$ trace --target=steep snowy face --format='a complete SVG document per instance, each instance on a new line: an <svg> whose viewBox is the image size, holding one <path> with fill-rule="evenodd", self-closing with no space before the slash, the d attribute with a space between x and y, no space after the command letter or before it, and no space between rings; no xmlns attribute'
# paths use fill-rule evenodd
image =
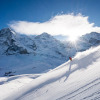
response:
<svg viewBox="0 0 100 100"><path fill-rule="evenodd" d="M8 45L12 44L12 43L15 39L15 37L16 33L14 32L9 28L5 28L5 29L0 30L0 41L1 39L0 43L4 42L5 40L8 44Z"/></svg>
<svg viewBox="0 0 100 100"><path fill-rule="evenodd" d="M37 46L37 53L44 55L55 57L65 57L67 55L66 46L65 48L64 44L57 40L52 36L47 33L42 33L41 35L37 36L36 36L34 40Z"/></svg>
<svg viewBox="0 0 100 100"><path fill-rule="evenodd" d="M84 35L81 37L80 37L78 42L77 43L78 49L81 51L89 49L91 46L95 46L100 45L100 34L95 32L92 32L92 33Z"/></svg>
<svg viewBox="0 0 100 100"><path fill-rule="evenodd" d="M34 41L34 38L32 38L29 36L25 35L17 34L16 38L17 36L17 45L26 49L28 53L35 53L36 49L37 49L36 45Z"/></svg>
<svg viewBox="0 0 100 100"><path fill-rule="evenodd" d="M4 28L6 29L2 29L0 32L0 45L1 43L0 50L1 54L5 54L10 55L18 53L21 54L26 54L31 53L37 55L37 54L47 56L59 58L66 57L67 55L66 46L65 48L64 44L57 40L52 36L47 33L43 33L40 35L33 37L25 35L18 34L13 31L9 28Z"/></svg>
<svg viewBox="0 0 100 100"><path fill-rule="evenodd" d="M26 49L20 46L16 37L17 34L9 28L5 28L5 29L0 30L0 54L4 54L11 55L17 53L28 53Z"/></svg>
<svg viewBox="0 0 100 100"><path fill-rule="evenodd" d="M1 54L7 52L8 47L14 44L15 40L16 40L15 36L15 32L11 31L11 29L7 28L0 30L0 52Z"/></svg>
<svg viewBox="0 0 100 100"><path fill-rule="evenodd" d="M5 29L1 29L0 32L0 36L6 36L6 37L13 34L17 34L9 28L3 28Z"/></svg>
<svg viewBox="0 0 100 100"><path fill-rule="evenodd" d="M43 48L50 48L56 41L56 39L55 39L50 35L46 33L43 33L43 34L36 36L35 39L34 39L38 47L38 48L42 49Z"/></svg>
<svg viewBox="0 0 100 100"><path fill-rule="evenodd" d="M91 45L96 45L100 44L100 34L95 32L93 32L89 34L86 34L83 38L87 40Z"/></svg>

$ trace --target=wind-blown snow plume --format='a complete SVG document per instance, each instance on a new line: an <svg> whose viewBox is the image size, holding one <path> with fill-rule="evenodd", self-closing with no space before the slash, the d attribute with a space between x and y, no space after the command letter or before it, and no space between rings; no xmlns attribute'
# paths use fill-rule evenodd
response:
<svg viewBox="0 0 100 100"><path fill-rule="evenodd" d="M96 32L100 32L100 27L98 27L94 26L94 23L90 23L88 20L88 16L84 16L81 14L73 15L75 14L64 14L62 15L58 15L45 22L41 23L39 22L35 22L19 21L15 21L10 23L9 26L17 32L19 33L28 34L38 35L44 32L46 32L52 35L60 35L67 36L65 35L70 36L81 36L81 35L95 31Z"/></svg>

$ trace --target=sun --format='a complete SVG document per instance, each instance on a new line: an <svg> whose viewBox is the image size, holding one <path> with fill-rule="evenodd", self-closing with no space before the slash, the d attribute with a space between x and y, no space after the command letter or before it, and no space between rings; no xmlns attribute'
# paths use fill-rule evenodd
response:
<svg viewBox="0 0 100 100"><path fill-rule="evenodd" d="M72 42L76 42L77 41L79 37L77 36L69 36L68 39L68 41Z"/></svg>

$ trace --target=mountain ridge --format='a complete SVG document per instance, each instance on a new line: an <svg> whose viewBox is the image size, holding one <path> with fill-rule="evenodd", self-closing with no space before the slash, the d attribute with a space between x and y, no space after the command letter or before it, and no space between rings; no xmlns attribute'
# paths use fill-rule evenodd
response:
<svg viewBox="0 0 100 100"><path fill-rule="evenodd" d="M22 35L14 32L12 29L8 28L5 28L0 30L0 45L1 43L0 50L1 54L11 55L16 54L32 54L36 55L38 54L42 55L62 58L63 57L74 56L76 53L77 52L83 51L88 49L93 46L96 46L100 44L100 34L95 32L89 33L84 35L80 37L79 38L76 43L75 45L70 42L71 41L66 40L66 42L64 42L64 43L59 40L56 39L56 38L45 32L39 35L33 37L28 35L24 35L24 34ZM77 47L74 46L76 45Z"/></svg>
<svg viewBox="0 0 100 100"><path fill-rule="evenodd" d="M42 53L51 54L49 53L51 48L51 50L52 50L54 51L51 52L55 53L57 51L59 52L57 49L59 48L57 48L55 52L55 50L53 50L54 47L56 48L57 45L60 49L61 48L64 49L64 47L62 46L58 46L59 45L63 44L59 42L61 41L56 40L53 36L52 36L47 33L43 33L40 35L36 36L32 39L33 38L29 38L31 37L26 35L15 34L10 28L7 28L0 30L0 33L6 34L6 38L7 36L6 40L7 40L10 35L10 37L10 41L9 39L7 43L10 42L10 44L5 48L7 48L4 53L2 50L3 54L6 53L8 55L17 54L15 53L26 54L32 53L37 54L42 54L40 53L44 54ZM5 41L3 41L3 43L7 42ZM43 53L43 49L45 50ZM3 36L2 34L1 39ZM14 38L11 37L12 35ZM9 36L8 34L10 33L10 34ZM47 47L48 49L48 50L46 49ZM57 54L60 55L60 54L61 53Z"/></svg>

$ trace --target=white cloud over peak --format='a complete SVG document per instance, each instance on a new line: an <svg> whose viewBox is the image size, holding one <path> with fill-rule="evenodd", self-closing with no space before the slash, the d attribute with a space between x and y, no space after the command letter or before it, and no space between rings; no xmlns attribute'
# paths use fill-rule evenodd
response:
<svg viewBox="0 0 100 100"><path fill-rule="evenodd" d="M73 15L75 14L61 14L63 15L58 15L45 22L41 23L39 22L35 22L19 21L15 21L10 23L9 26L17 32L20 33L25 34L29 34L38 35L44 32L46 32L52 35L61 35L65 36L63 35L68 36L81 36L81 35L95 31L96 32L100 32L100 27L98 27L94 26L94 23L90 23L88 20L88 17L87 16L83 16L82 14Z"/></svg>

